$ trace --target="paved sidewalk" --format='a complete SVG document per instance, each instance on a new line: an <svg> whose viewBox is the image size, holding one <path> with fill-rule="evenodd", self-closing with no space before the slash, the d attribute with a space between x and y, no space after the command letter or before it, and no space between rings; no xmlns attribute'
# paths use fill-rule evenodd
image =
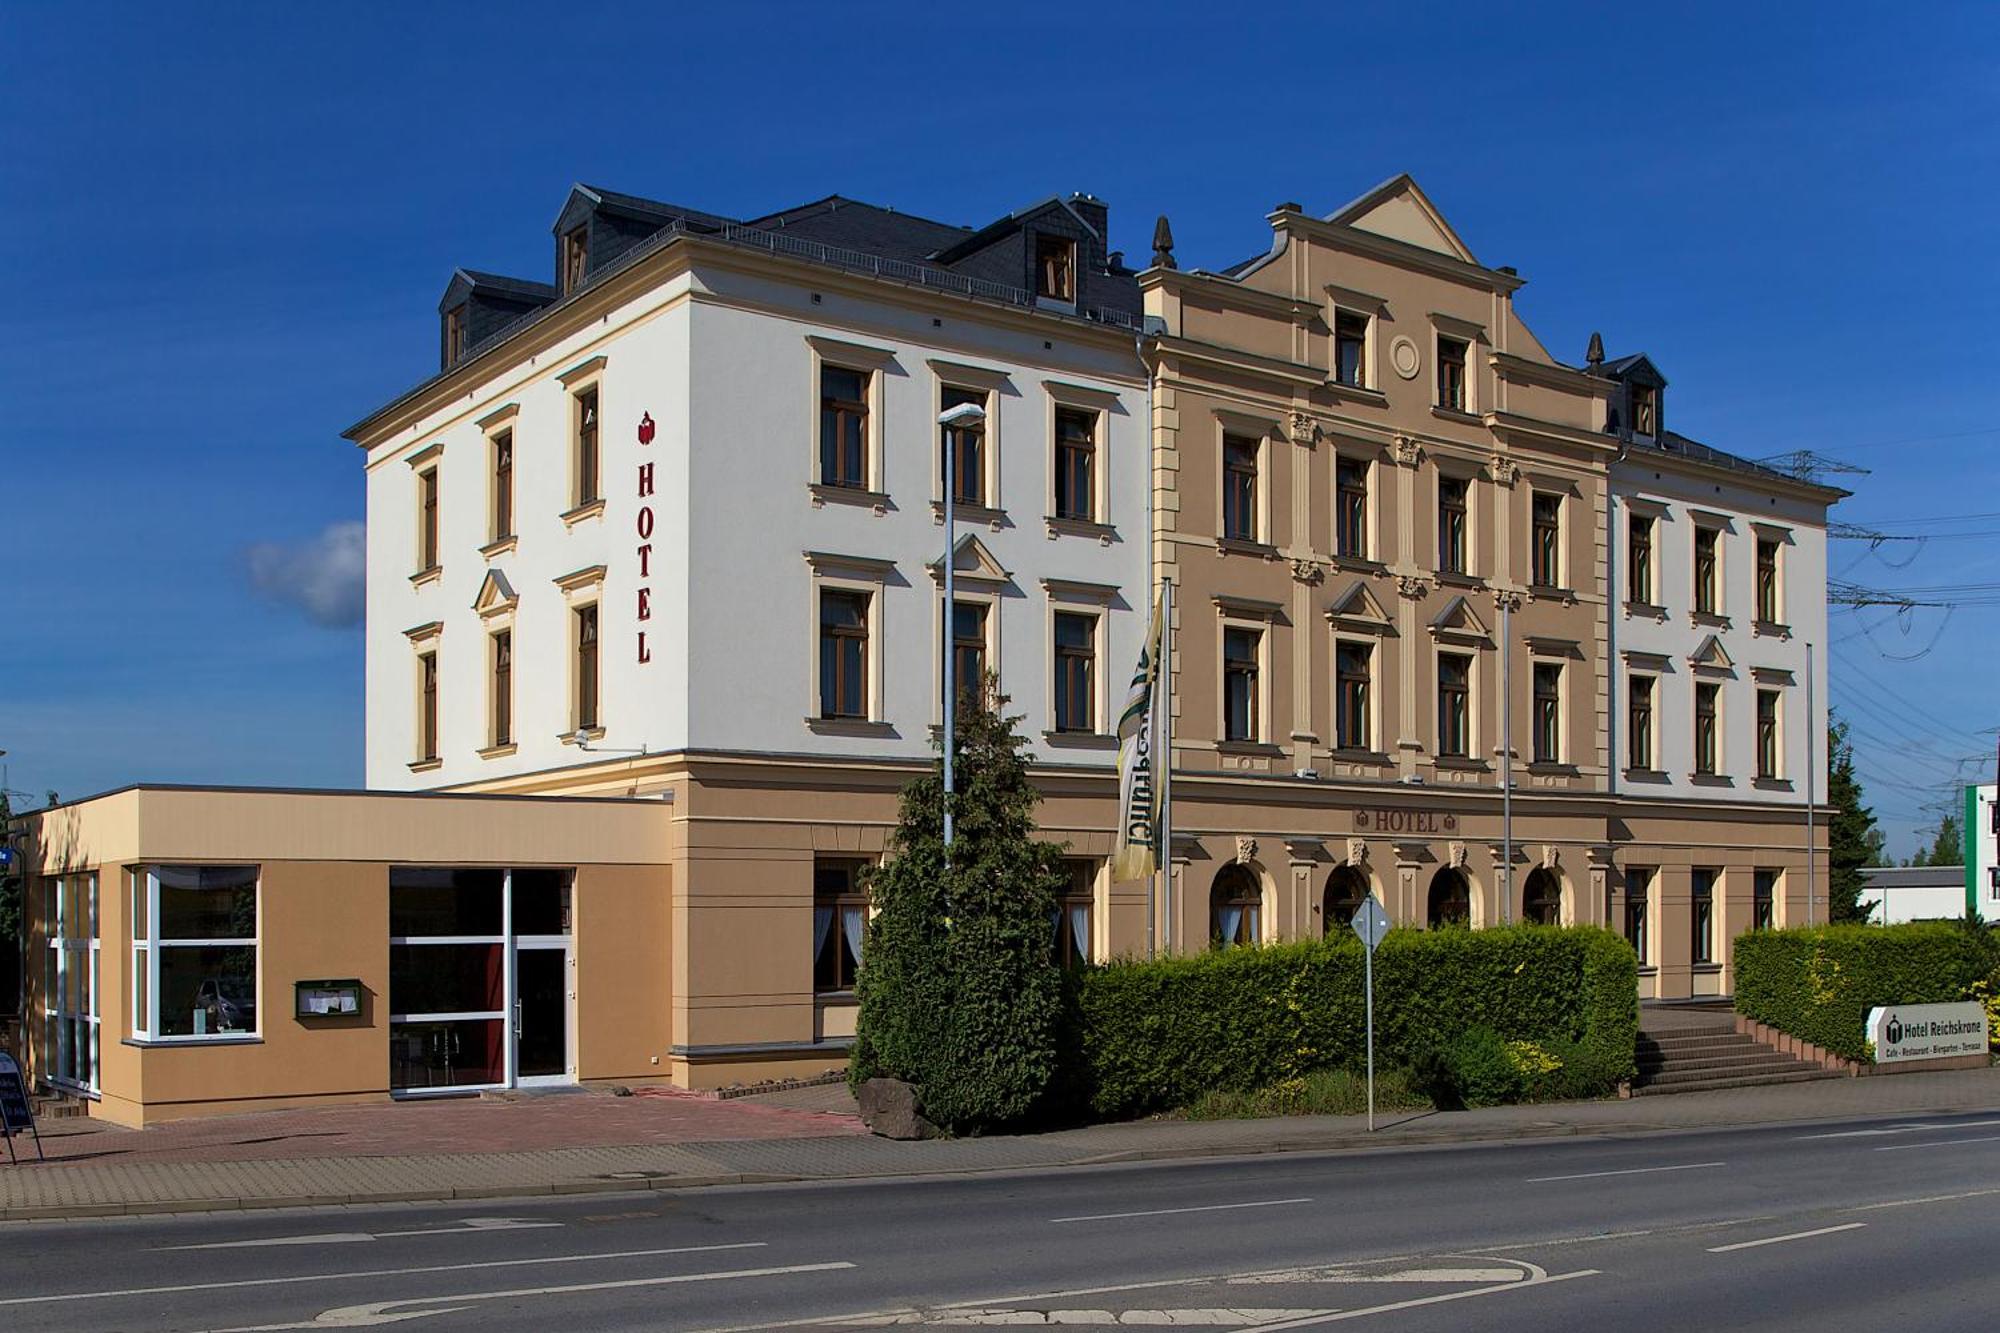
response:
<svg viewBox="0 0 2000 1333"><path fill-rule="evenodd" d="M369 1153L303 1156L296 1135L291 1156L230 1158L156 1152L0 1169L0 1219L615 1191L748 1182L902 1176L1275 1152L1377 1148L1485 1140L1666 1131L1779 1122L2000 1110L2000 1068L1983 1070L1832 1081L1633 1099L1385 1117L1372 1137L1360 1117L1303 1117L1221 1122L1144 1121L1033 1135L903 1144L859 1134L845 1117L782 1108L747 1107L748 1117L718 1117L710 1123L757 1130L726 1139L476 1150ZM564 1142L595 1131L592 1116L612 1098L538 1098L535 1106L567 1107ZM391 1114L469 1116L520 1105L396 1105ZM203 1132L224 1136L258 1117L203 1121ZM283 1114L294 1119L381 1113L384 1107ZM792 1116L811 1129L773 1136ZM617 1098L641 1105L702 1098ZM171 1132L167 1128L125 1133L143 1138Z"/></svg>

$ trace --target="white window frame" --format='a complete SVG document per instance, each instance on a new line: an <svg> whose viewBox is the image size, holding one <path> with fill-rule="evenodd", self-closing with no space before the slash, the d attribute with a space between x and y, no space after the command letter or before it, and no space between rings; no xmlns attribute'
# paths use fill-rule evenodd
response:
<svg viewBox="0 0 2000 1333"><path fill-rule="evenodd" d="M1547 766L1562 766L1570 764L1570 716L1569 659L1544 654L1531 655L1529 663L1529 708L1528 719L1530 730L1529 761ZM1556 753L1548 759L1539 760L1534 757L1534 744L1539 738L1537 731L1538 720L1535 715L1534 675L1536 668L1552 665L1556 670Z"/></svg>
<svg viewBox="0 0 2000 1333"><path fill-rule="evenodd" d="M1112 409L1121 401L1114 391L1044 379L1043 409L1045 493L1045 521L1054 530L1065 524L1085 524L1107 529L1112 528L1112 459L1111 436ZM1092 513L1083 518L1057 516L1058 443L1056 420L1059 409L1094 415L1093 437Z"/></svg>
<svg viewBox="0 0 2000 1333"><path fill-rule="evenodd" d="M889 492L885 456L885 379L896 363L896 354L890 349L848 342L813 333L805 337L810 357L807 467L808 489L821 504L828 500L874 505L878 513L887 512L881 501ZM859 491L825 482L821 475L821 424L823 372L829 367L867 376L866 400L868 419L864 440L863 486ZM935 440L934 417L925 435Z"/></svg>
<svg viewBox="0 0 2000 1333"><path fill-rule="evenodd" d="M1332 520L1328 533L1329 548L1336 559L1379 563L1376 553L1380 548L1380 526L1378 522L1378 459L1351 446L1344 448L1335 446L1330 455L1332 462L1332 503L1330 511ZM1342 550L1341 543L1342 494L1340 484L1341 467L1347 464L1358 464L1362 471L1364 493L1362 519L1364 551L1357 553Z"/></svg>
<svg viewBox="0 0 2000 1333"><path fill-rule="evenodd" d="M1275 614L1256 614L1224 603L1219 616L1214 653L1217 709L1215 734L1222 745L1274 746L1271 702L1271 664ZM1255 737L1248 739L1231 739L1228 735L1228 707L1226 640L1230 630L1247 630L1257 634L1255 710L1254 725Z"/></svg>
<svg viewBox="0 0 2000 1333"><path fill-rule="evenodd" d="M979 583L968 584L961 572L956 578L955 599L958 603L981 607L984 612L984 647L987 669L1000 679L1004 690L1005 675L1001 655L1001 594L998 588ZM933 598L933 653L932 726L942 726L944 648L948 638L953 638L939 572L940 583ZM961 691L967 688L968 681L958 680L954 684ZM871 623L871 658L873 636Z"/></svg>
<svg viewBox="0 0 2000 1333"><path fill-rule="evenodd" d="M1627 690L1624 702L1625 710L1627 756L1624 767L1627 772L1640 773L1655 773L1664 771L1665 767L1660 749L1661 733L1661 710L1663 699L1660 674L1656 672L1628 670L1626 674ZM1648 764L1642 767L1633 763L1631 725L1631 692L1634 685L1642 680L1647 686L1649 724L1646 738Z"/></svg>
<svg viewBox="0 0 2000 1333"><path fill-rule="evenodd" d="M135 922L143 911L147 932L143 941L133 932L131 977L146 976L144 991L133 986L132 1007L133 1041L153 1045L222 1044L261 1041L265 1011L263 973L264 952L261 945L263 879L260 866L232 862L204 863L166 862L173 865L188 864L208 868L247 868L257 871L255 914L259 933L249 938L185 938L163 939L160 935L158 865L138 866L133 878L134 895L143 892L143 899L132 904ZM255 956L256 1025L253 1031L157 1036L160 995L161 952L168 948L246 948L252 949Z"/></svg>
<svg viewBox="0 0 2000 1333"><path fill-rule="evenodd" d="M1057 742L1115 735L1111 689L1107 664L1110 660L1111 609L1120 592L1116 587L1046 578L1042 580L1045 596L1043 615L1045 728L1045 737ZM1083 615L1092 620L1093 677L1091 702L1093 726L1089 731L1057 732L1056 616L1060 614Z"/></svg>
<svg viewBox="0 0 2000 1333"><path fill-rule="evenodd" d="M1332 749L1339 754L1384 754L1382 726L1382 685L1385 654L1383 636L1335 630L1333 637L1332 706L1330 712ZM1361 747L1343 747L1340 731L1342 714L1341 686L1339 672L1339 652L1344 644L1367 648L1369 665L1366 723L1369 744Z"/></svg>
<svg viewBox="0 0 2000 1333"><path fill-rule="evenodd" d="M1380 391L1375 367L1379 324L1379 309L1368 309L1336 299L1333 304L1333 319L1330 325L1331 378L1336 389ZM1339 378L1339 317L1342 313L1361 316L1365 321L1359 381L1351 384Z"/></svg>
<svg viewBox="0 0 2000 1333"><path fill-rule="evenodd" d="M45 922L47 936L43 1007L45 1043L42 1074L51 1084L94 1097L100 1092L101 1024L102 995L100 878L97 870L43 880L50 894ZM70 976L79 966L88 970L89 1001L83 1014L65 1008L64 999L71 992ZM64 908L66 882L86 879L88 888L80 895L89 919L86 923L70 922ZM88 1077L80 1078L59 1071L77 1068L74 1056L76 1027L81 1022L88 1034ZM71 930L81 924L88 931L87 935L71 935Z"/></svg>
<svg viewBox="0 0 2000 1333"><path fill-rule="evenodd" d="M935 521L942 524L942 506L948 497L949 474L944 445L944 428L936 424L946 390L982 395L986 415L983 425L982 483L985 499L983 504L976 506L960 503L956 506L961 515L997 523L1006 509L1000 489L1001 402L1012 382L1005 372L933 357L926 361L932 371L931 400L931 428L938 448L932 463L931 495Z"/></svg>
<svg viewBox="0 0 2000 1333"><path fill-rule="evenodd" d="M879 728L886 724L884 676L888 654L884 651L888 633L888 581L895 570L894 562L811 551L804 553L810 576L806 605L805 700L804 719L808 729L830 731L856 727ZM862 718L825 718L821 716L820 676L821 594L827 590L857 593L867 598L866 716Z"/></svg>

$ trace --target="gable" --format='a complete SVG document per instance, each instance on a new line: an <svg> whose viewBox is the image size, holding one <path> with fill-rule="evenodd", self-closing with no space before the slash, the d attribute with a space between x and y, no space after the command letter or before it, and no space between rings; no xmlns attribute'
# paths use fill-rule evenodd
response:
<svg viewBox="0 0 2000 1333"><path fill-rule="evenodd" d="M1429 624L1433 637L1484 642L1488 641L1488 630L1463 595L1455 595Z"/></svg>
<svg viewBox="0 0 2000 1333"><path fill-rule="evenodd" d="M513 610L518 601L518 596L503 572L498 569L489 569L475 598L472 609L483 617L491 616Z"/></svg>
<svg viewBox="0 0 2000 1333"><path fill-rule="evenodd" d="M1332 215L1328 220L1353 227L1469 263L1479 262L1409 175L1403 174L1382 185Z"/></svg>
<svg viewBox="0 0 2000 1333"><path fill-rule="evenodd" d="M967 534L959 539L954 550L953 571L956 579L969 582L1001 585L1012 581L1012 574L1004 568L986 545L974 534ZM935 559L927 564L934 580L942 584L943 568L942 559Z"/></svg>
<svg viewBox="0 0 2000 1333"><path fill-rule="evenodd" d="M1689 657L1689 664L1698 670L1733 674L1733 662L1724 649L1717 635L1709 634Z"/></svg>
<svg viewBox="0 0 2000 1333"><path fill-rule="evenodd" d="M1363 580L1358 580L1330 604L1325 614L1329 620L1364 624L1373 627L1386 627L1392 620Z"/></svg>

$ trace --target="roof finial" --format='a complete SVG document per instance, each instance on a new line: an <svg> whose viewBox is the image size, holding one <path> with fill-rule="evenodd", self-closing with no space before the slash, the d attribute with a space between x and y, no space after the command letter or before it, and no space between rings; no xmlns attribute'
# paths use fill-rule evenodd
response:
<svg viewBox="0 0 2000 1333"><path fill-rule="evenodd" d="M1586 356L1586 362L1593 369L1600 367L1605 359L1604 347L1601 333L1593 331L1589 341Z"/></svg>
<svg viewBox="0 0 2000 1333"><path fill-rule="evenodd" d="M1157 220L1153 239L1154 253L1152 261L1153 266L1176 270L1177 265L1172 253L1174 243L1168 219L1163 213Z"/></svg>

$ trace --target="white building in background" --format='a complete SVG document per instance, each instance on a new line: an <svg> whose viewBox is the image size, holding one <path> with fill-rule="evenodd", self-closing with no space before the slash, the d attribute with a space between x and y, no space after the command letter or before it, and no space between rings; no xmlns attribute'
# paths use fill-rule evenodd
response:
<svg viewBox="0 0 2000 1333"><path fill-rule="evenodd" d="M935 419L943 407L976 400L989 416L957 464L959 662L995 669L1040 763L1109 766L1118 691L1136 656L1150 594L1148 384L1135 347L1137 286L1104 244L1105 206L1086 196L1052 199L974 232L836 198L744 224L578 186L556 223L558 283L551 287L460 271L442 303L444 370L354 428L368 447L367 784L383 790L505 782L638 752L921 759L930 753L939 704L945 451Z"/></svg>
<svg viewBox="0 0 2000 1333"><path fill-rule="evenodd" d="M1623 446L1611 469L1611 507L1604 542L1609 578L1608 689L1614 789L1627 796L1795 805L1824 801L1827 703L1827 507L1846 492L1801 481L1712 449L1664 427L1666 382L1646 356L1631 356L1593 367L1621 384L1612 407Z"/></svg>

